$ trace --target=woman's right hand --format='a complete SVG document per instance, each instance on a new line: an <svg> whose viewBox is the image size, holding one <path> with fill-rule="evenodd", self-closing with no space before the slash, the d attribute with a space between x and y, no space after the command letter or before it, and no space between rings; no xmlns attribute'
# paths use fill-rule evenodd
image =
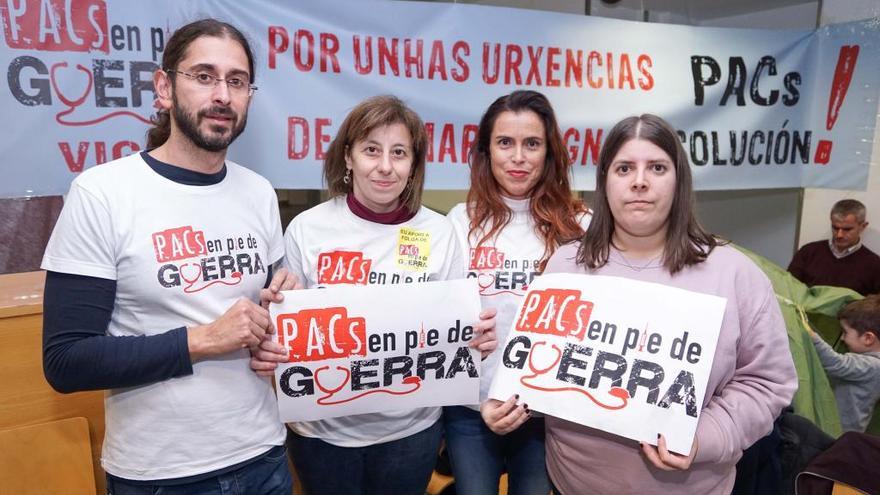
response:
<svg viewBox="0 0 880 495"><path fill-rule="evenodd" d="M690 469L699 448L698 438L695 436L690 453L687 455L678 454L671 452L667 449L665 437L661 434L658 434L658 438L657 447L644 442L640 443L641 449L649 463L658 469L666 471L682 471Z"/></svg>
<svg viewBox="0 0 880 495"><path fill-rule="evenodd" d="M480 412L484 421L491 431L499 435L504 435L515 430L531 417L531 412L526 404L517 405L519 395L514 395L504 402L493 399L489 399L481 404Z"/></svg>

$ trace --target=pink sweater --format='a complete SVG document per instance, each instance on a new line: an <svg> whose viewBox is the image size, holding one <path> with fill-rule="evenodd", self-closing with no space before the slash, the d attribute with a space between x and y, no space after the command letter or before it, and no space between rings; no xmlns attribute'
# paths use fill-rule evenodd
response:
<svg viewBox="0 0 880 495"><path fill-rule="evenodd" d="M705 262L685 269L672 277L656 260L643 268L644 260L626 260L612 247L609 261L604 267L586 273L622 277L663 284L688 290L725 297L728 301L696 434L700 445L695 460L688 471L667 472L652 468L642 455L637 442L553 417L547 417L547 466L552 480L564 495L593 493L618 495L659 493L730 494L735 478L735 465L744 449L771 431L773 421L793 397L798 382L790 352L784 323L770 281L749 259L731 247L722 246L715 249ZM578 244L561 247L548 263L546 273L585 273L585 268L574 263Z"/></svg>

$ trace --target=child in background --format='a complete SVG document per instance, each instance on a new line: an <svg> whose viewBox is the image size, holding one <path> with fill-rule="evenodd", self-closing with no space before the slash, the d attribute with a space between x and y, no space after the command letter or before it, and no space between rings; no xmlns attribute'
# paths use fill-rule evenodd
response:
<svg viewBox="0 0 880 495"><path fill-rule="evenodd" d="M848 304L838 315L843 331L841 338L851 352L844 354L836 353L816 332L811 332L811 336L823 366L833 385L843 431L851 431L864 432L870 420L874 407L880 396L880 295L872 295L860 300Z"/></svg>

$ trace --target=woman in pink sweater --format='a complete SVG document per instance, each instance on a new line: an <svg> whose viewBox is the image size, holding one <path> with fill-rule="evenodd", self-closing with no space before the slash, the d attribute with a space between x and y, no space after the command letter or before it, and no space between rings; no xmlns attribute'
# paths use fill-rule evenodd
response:
<svg viewBox="0 0 880 495"><path fill-rule="evenodd" d="M734 487L735 465L743 450L770 431L775 418L790 401L798 385L784 325L769 279L749 260L733 248L722 244L701 228L695 217L691 174L687 157L673 128L661 118L648 114L620 121L605 138L598 165L592 220L582 242L560 248L550 260L545 273L562 272L615 276L656 283L727 298L727 304L694 442L689 456L667 452L665 438L660 437L657 446L637 442L557 418L546 417L547 466L551 479L562 495L587 493L642 494L650 493L727 494Z"/></svg>

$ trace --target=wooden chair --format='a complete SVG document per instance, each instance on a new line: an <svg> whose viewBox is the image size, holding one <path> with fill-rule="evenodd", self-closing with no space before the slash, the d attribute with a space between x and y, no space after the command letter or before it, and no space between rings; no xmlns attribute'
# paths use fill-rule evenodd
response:
<svg viewBox="0 0 880 495"><path fill-rule="evenodd" d="M435 470L433 473L426 490L426 495L442 495L450 486L454 485L454 478L451 476L439 473Z"/></svg>
<svg viewBox="0 0 880 495"><path fill-rule="evenodd" d="M831 495L865 495L865 492L861 491L843 483L835 482L832 489Z"/></svg>
<svg viewBox="0 0 880 495"><path fill-rule="evenodd" d="M45 456L32 445L17 444L17 435L40 435L25 428L29 427L56 428L44 425L74 418L87 421L86 433L90 439L90 465L92 469L92 488L89 495L105 494L104 473L100 465L100 454L104 433L104 394L101 390L60 395L52 389L44 378L42 364L42 295L44 280L43 271L17 274L0 275L0 385L0 429L4 438L0 451L2 469L14 471L9 463L26 461L35 465ZM55 478L65 474L64 461L45 470L38 482L53 486ZM0 494L18 495L32 492L13 490L7 480L6 474L0 474ZM43 487L37 493L79 493L63 487L60 491Z"/></svg>
<svg viewBox="0 0 880 495"><path fill-rule="evenodd" d="M441 474L434 470L426 492L429 495L442 495L450 486L454 485L454 478L451 476ZM506 473L501 476L499 483L499 495L506 495L508 488L508 476ZM848 492L834 495L850 495Z"/></svg>
<svg viewBox="0 0 880 495"><path fill-rule="evenodd" d="M96 490L89 433L88 422L85 418L77 417L52 422L18 427L0 431L0 495L61 494L94 494Z"/></svg>

